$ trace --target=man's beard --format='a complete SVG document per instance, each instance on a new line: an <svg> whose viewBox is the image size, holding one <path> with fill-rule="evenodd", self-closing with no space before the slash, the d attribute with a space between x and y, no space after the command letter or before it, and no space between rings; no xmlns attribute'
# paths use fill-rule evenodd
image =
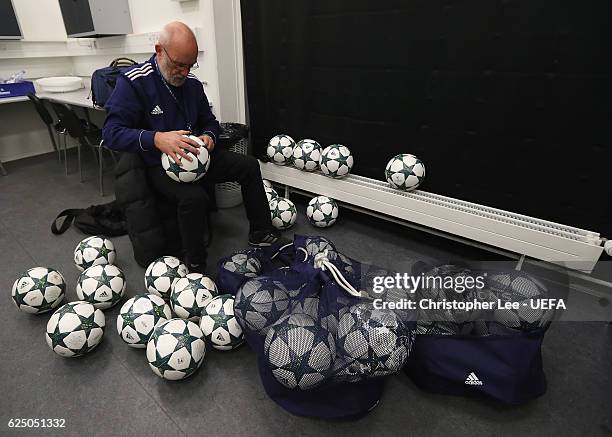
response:
<svg viewBox="0 0 612 437"><path fill-rule="evenodd" d="M171 77L167 80L172 86L179 87L183 85L185 83L186 77L176 75L174 76L169 76Z"/></svg>
<svg viewBox="0 0 612 437"><path fill-rule="evenodd" d="M173 75L167 74L161 66L160 67L160 71L164 79L170 84L175 87L179 87L183 85L185 83L186 77L186 76L177 75Z"/></svg>

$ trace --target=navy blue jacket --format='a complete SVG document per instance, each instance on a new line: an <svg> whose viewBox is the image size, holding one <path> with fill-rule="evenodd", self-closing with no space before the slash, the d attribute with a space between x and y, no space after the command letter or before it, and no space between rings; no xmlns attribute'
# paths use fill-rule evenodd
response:
<svg viewBox="0 0 612 437"><path fill-rule="evenodd" d="M107 113L103 129L104 145L113 150L140 153L147 166L160 165L161 152L154 146L154 136L156 131L190 130L196 137L208 133L216 143L219 133L219 124L209 107L209 103L202 84L193 74L189 74L182 87L174 87L164 82L153 55L149 60L131 68L118 77L116 86L105 107ZM170 88L176 99L172 95L166 85Z"/></svg>

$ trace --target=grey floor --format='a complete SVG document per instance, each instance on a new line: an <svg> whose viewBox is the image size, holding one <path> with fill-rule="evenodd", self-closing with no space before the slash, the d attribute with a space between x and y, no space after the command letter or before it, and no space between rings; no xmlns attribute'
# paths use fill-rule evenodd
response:
<svg viewBox="0 0 612 437"><path fill-rule="evenodd" d="M74 289L78 273L72 262L73 248L84 236L73 228L60 237L52 235L49 228L52 220L60 210L109 201L113 197L99 198L92 161L85 164L87 181L79 183L76 171L66 176L52 154L5 164L9 176L0 177L0 281L5 298L0 308L0 331L3 352L0 361L0 434L7 434L9 418L66 418L66 428L62 430L38 430L41 435L204 435L208 436L413 435L496 435L545 436L612 435L612 327L603 323L559 323L552 326L544 342L543 353L549 388L544 396L521 407L506 407L476 400L429 394L419 391L404 374L389 378L381 404L366 417L355 422L333 422L296 417L287 413L266 397L257 374L254 354L246 346L232 352L209 351L203 366L193 377L181 382L168 382L156 377L149 368L143 351L128 348L116 333L115 322L118 306L106 312L107 327L102 344L91 354L79 359L65 359L55 355L43 340L48 315L33 316L18 312L10 301L11 285L20 272L37 265L53 266L63 273L68 283L67 300L76 300ZM293 231L298 233L327 235L344 252L356 258L407 269L417 259L459 258L469 252L467 248L346 211L337 226L316 233L301 214ZM246 245L245 216L241 207L218 211L214 216L216 238L210 252L211 261ZM128 297L143 291L143 269L134 262L128 237L113 238L118 253L117 263L128 277ZM112 179L109 173L106 184L112 189Z"/></svg>

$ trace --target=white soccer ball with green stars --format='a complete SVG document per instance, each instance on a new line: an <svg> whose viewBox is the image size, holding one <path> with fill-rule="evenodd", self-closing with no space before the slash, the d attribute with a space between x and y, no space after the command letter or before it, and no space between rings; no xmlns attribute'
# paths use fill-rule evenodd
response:
<svg viewBox="0 0 612 437"><path fill-rule="evenodd" d="M150 264L146 270L145 275L145 286L149 292L157 295L165 299L169 301L172 284L179 278L186 276L189 272L187 268L178 258L171 256L162 256Z"/></svg>
<svg viewBox="0 0 612 437"><path fill-rule="evenodd" d="M139 294L129 299L123 304L117 317L117 330L122 339L131 347L138 348L145 348L155 327L159 322L168 320L172 318L170 306L159 296L152 294Z"/></svg>
<svg viewBox="0 0 612 437"><path fill-rule="evenodd" d="M194 322L176 318L158 324L155 328L147 345L146 354L149 365L153 372L164 379L173 380L179 380L191 376L201 365L204 359L206 349L204 336L200 328Z"/></svg>
<svg viewBox="0 0 612 437"><path fill-rule="evenodd" d="M53 313L47 324L46 333L46 340L48 345L54 352L63 357L75 357L84 355L91 351L101 342L105 325L105 317L103 312L87 302L77 301L65 304Z"/></svg>
<svg viewBox="0 0 612 437"><path fill-rule="evenodd" d="M210 165L210 155L202 140L195 136L191 135L189 137L200 145L199 150L200 153L196 155L189 151L185 150L185 152L191 159L191 161L181 157L181 165L179 165L167 154L163 153L161 159L162 166L168 176L173 180L177 182L189 183L194 182L202 178L206 173Z"/></svg>
<svg viewBox="0 0 612 437"><path fill-rule="evenodd" d="M79 299L93 304L96 308L104 310L116 305L124 296L126 288L126 283L125 276L121 270L114 265L97 265L89 268L82 272L78 280L76 288L76 293Z"/></svg>
<svg viewBox="0 0 612 437"><path fill-rule="evenodd" d="M244 340L243 331L234 314L234 297L228 294L224 294L216 297L209 302L202 313L200 321L200 328L213 348L220 350L229 350L234 349L241 345Z"/></svg>
<svg viewBox="0 0 612 437"><path fill-rule="evenodd" d="M268 180L262 180L264 187L264 191L265 191L268 202L280 196L278 194L276 191Z"/></svg>
<svg viewBox="0 0 612 437"><path fill-rule="evenodd" d="M92 236L84 239L77 245L74 251L74 263L81 272L92 266L97 265L114 264L116 257L116 253L113 242L103 236Z"/></svg>
<svg viewBox="0 0 612 437"><path fill-rule="evenodd" d="M338 218L339 210L338 206L335 200L325 196L318 196L311 199L306 210L307 217L312 225L323 228L332 226Z"/></svg>
<svg viewBox="0 0 612 437"><path fill-rule="evenodd" d="M298 142L293 149L292 160L293 165L300 170L311 171L318 169L322 146L317 141L309 139L303 139Z"/></svg>
<svg viewBox="0 0 612 437"><path fill-rule="evenodd" d="M334 144L327 147L322 151L319 164L320 164L321 172L326 175L335 178L341 178L349 174L353 166L354 162L353 157L350 151L346 146L338 144Z"/></svg>
<svg viewBox="0 0 612 437"><path fill-rule="evenodd" d="M272 225L276 228L282 230L290 228L295 222L297 218L297 210L294 203L290 200L282 197L279 197L269 202Z"/></svg>
<svg viewBox="0 0 612 437"><path fill-rule="evenodd" d="M45 267L34 267L23 273L20 276L14 283L12 289L12 299L18 309L27 313L36 314L44 313L50 311L58 306L64 298L66 286L65 281L61 273L54 269Z"/></svg>
<svg viewBox="0 0 612 437"><path fill-rule="evenodd" d="M232 255L231 258L223 263L222 268L230 272L235 273L249 277L253 277L258 276L262 268L260 260L246 253L239 252Z"/></svg>
<svg viewBox="0 0 612 437"><path fill-rule="evenodd" d="M211 300L218 295L218 290L216 285L212 279L199 273L189 273L184 277L177 279L172 288L170 296L170 303L175 314L181 318L190 320L195 322L199 321L202 311Z"/></svg>
<svg viewBox="0 0 612 437"><path fill-rule="evenodd" d="M425 177L425 167L422 161L415 156L410 154L398 154L389 161L385 169L385 177L392 188L408 191L416 189L423 181Z"/></svg>
<svg viewBox="0 0 612 437"><path fill-rule="evenodd" d="M290 136L283 134L279 134L270 139L266 152L271 161L279 165L283 165L290 164L295 143L295 141Z"/></svg>

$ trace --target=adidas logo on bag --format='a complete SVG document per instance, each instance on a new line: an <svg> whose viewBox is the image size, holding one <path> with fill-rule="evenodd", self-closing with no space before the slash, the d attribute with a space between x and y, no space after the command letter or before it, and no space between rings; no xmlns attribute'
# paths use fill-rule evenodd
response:
<svg viewBox="0 0 612 437"><path fill-rule="evenodd" d="M151 111L151 115L159 115L163 114L163 110L158 106L160 105L156 105Z"/></svg>
<svg viewBox="0 0 612 437"><path fill-rule="evenodd" d="M466 385L483 385L483 382L480 380L478 378L475 374L474 372L471 372L466 379L465 382Z"/></svg>

